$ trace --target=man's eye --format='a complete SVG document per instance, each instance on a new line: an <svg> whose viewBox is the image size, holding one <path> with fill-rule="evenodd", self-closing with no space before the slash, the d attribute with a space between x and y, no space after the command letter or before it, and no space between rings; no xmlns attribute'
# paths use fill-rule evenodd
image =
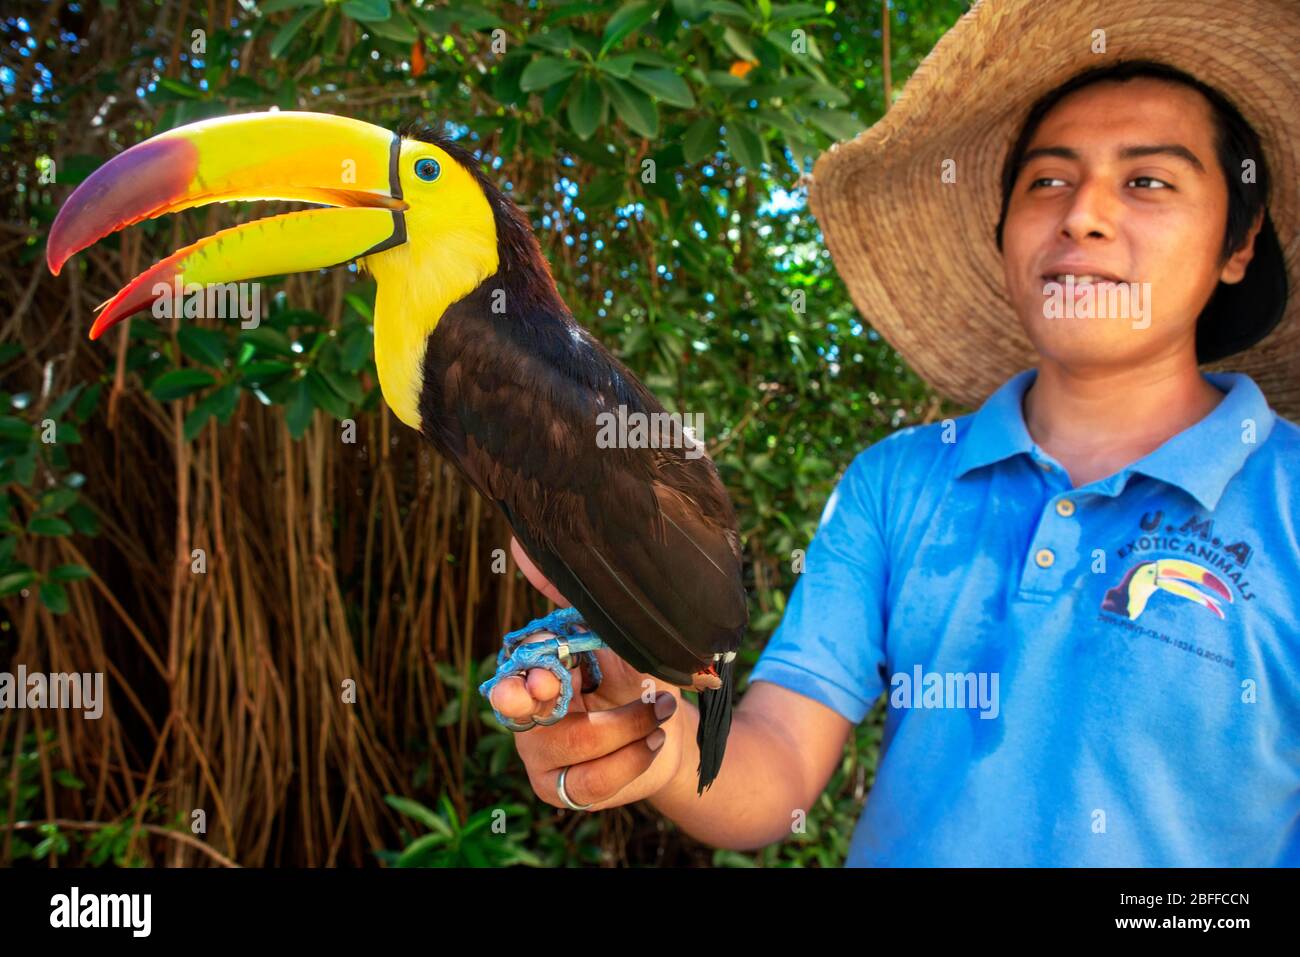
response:
<svg viewBox="0 0 1300 957"><path fill-rule="evenodd" d="M1033 189L1039 188L1041 183L1047 186L1060 185L1065 185L1065 181L1061 179L1053 177L1041 177L1030 181L1029 188Z"/></svg>
<svg viewBox="0 0 1300 957"><path fill-rule="evenodd" d="M1167 182L1148 176L1141 177L1136 177L1130 180L1128 184L1149 184L1148 188L1152 186L1163 189L1166 188L1173 189Z"/></svg>

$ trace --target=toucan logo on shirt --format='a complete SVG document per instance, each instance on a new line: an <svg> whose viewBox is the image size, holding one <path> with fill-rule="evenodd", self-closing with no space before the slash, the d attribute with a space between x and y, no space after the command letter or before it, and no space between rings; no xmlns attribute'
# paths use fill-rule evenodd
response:
<svg viewBox="0 0 1300 957"><path fill-rule="evenodd" d="M1129 568L1119 588L1135 586L1137 595L1144 591L1147 577L1160 578L1153 587L1181 595L1178 586L1189 581L1204 586L1230 603L1237 599L1250 602L1255 596L1245 571L1254 556L1255 547L1242 537L1215 534L1215 520L1194 513L1186 516L1180 524L1176 518L1168 518L1162 509L1142 515L1139 534L1116 550L1116 556L1122 560L1148 553L1164 553L1144 556L1147 560ZM1222 604L1215 600L1214 607L1196 601L1213 612L1222 612ZM1171 553L1180 556L1182 564L1166 564L1173 560L1163 556ZM1161 568L1147 569L1143 566L1157 562L1167 567L1163 575ZM1143 601L1132 618L1146 606ZM1149 589L1144 592L1149 600L1151 593Z"/></svg>
<svg viewBox="0 0 1300 957"><path fill-rule="evenodd" d="M1114 552L1127 568L1119 582L1105 592L1098 617L1102 622L1163 643L1214 664L1235 670L1236 663L1230 647L1214 647L1227 637L1221 628L1203 629L1204 614L1191 608L1194 603L1223 622L1231 606L1256 597L1244 573L1254 554L1254 547L1242 538L1215 534L1215 521L1192 513L1179 524L1178 518L1167 519L1162 509L1142 515L1139 534ZM1180 626L1191 633L1184 635L1170 634L1137 621L1149 607L1174 611ZM1186 606L1187 614L1177 610Z"/></svg>
<svg viewBox="0 0 1300 957"><path fill-rule="evenodd" d="M1102 604L1103 610L1124 615L1131 620L1137 619L1146 608L1153 595L1159 590L1191 601L1205 608L1221 620L1225 618L1223 603L1233 603L1232 593L1224 582L1205 567L1194 562L1173 558L1139 562L1128 570L1119 584L1107 591ZM1208 590L1202 591L1198 586L1203 586Z"/></svg>

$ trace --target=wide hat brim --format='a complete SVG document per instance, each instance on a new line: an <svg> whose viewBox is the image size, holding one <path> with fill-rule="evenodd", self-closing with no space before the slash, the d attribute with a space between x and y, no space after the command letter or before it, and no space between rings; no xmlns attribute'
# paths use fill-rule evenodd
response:
<svg viewBox="0 0 1300 957"><path fill-rule="evenodd" d="M1297 154L1300 137L1300 21L1295 0L1081 0L1045 4L1040 0L981 0L947 32L915 72L886 116L854 139L831 147L816 162L809 186L809 202L837 268L861 314L939 394L973 408L1017 372L1039 361L1006 295L1002 262L994 237L1000 206L1000 178L1004 160L1031 106L1046 93L1082 71L1122 60L1153 60L1178 69L1225 94L1259 135L1272 178L1269 212L1282 250L1290 293L1283 317L1267 336L1248 349L1203 368L1244 372L1257 382L1275 409L1288 418L1300 418L1300 179ZM1104 31L1104 52L1094 52L1099 31Z"/></svg>

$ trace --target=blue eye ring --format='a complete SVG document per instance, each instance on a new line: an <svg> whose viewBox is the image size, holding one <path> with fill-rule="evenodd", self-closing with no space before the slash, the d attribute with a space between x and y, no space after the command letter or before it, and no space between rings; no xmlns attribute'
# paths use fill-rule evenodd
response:
<svg viewBox="0 0 1300 957"><path fill-rule="evenodd" d="M431 182L439 178L441 171L440 165L437 160L427 157L418 160L415 164L414 169L417 177L426 182Z"/></svg>

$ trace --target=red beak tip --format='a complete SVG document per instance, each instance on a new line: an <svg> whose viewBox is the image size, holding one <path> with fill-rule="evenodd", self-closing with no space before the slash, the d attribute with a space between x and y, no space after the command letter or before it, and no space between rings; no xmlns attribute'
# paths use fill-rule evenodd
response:
<svg viewBox="0 0 1300 957"><path fill-rule="evenodd" d="M101 312L95 319L88 333L90 340L98 340L103 334L114 323L103 323L103 313Z"/></svg>

